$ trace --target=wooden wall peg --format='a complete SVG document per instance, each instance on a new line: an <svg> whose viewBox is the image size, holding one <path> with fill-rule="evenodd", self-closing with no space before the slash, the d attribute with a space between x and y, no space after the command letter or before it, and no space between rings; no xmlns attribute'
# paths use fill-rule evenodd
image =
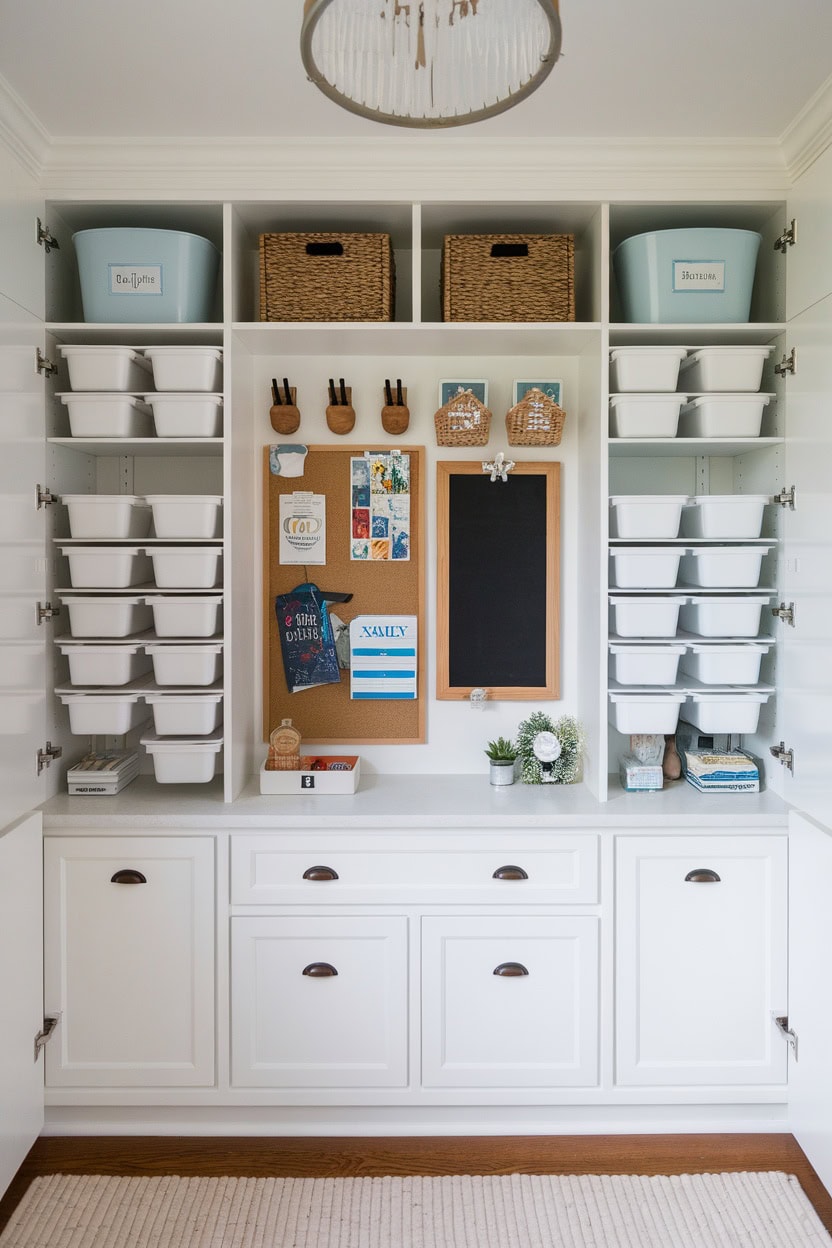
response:
<svg viewBox="0 0 832 1248"><path fill-rule="evenodd" d="M283 379L284 390L282 395L277 380L272 378L272 390L273 404L270 409L269 415L272 428L277 432L283 435L290 435L297 431L300 424L300 413L296 403L297 391L295 387L289 387L287 378Z"/></svg>
<svg viewBox="0 0 832 1248"><path fill-rule="evenodd" d="M401 381L397 379L396 386L396 391L394 396L389 379L386 380L384 390L385 403L381 412L381 420L383 428L388 434L397 435L404 433L408 429L410 414L407 405L407 388L402 388Z"/></svg>
<svg viewBox="0 0 832 1248"><path fill-rule="evenodd" d="M343 378L339 380L339 386L337 391L333 380L329 379L329 391L330 403L326 409L326 421L331 432L338 435L345 435L353 429L355 422L355 413L351 401L352 391L351 387L346 387Z"/></svg>

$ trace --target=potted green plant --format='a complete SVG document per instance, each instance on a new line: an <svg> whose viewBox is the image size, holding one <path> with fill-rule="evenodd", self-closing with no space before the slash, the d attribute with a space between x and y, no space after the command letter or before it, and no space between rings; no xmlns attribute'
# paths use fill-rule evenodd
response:
<svg viewBox="0 0 832 1248"><path fill-rule="evenodd" d="M514 783L516 762L518 751L513 742L503 737L498 737L493 741L489 742L485 751L490 763L490 784L499 786L508 785Z"/></svg>

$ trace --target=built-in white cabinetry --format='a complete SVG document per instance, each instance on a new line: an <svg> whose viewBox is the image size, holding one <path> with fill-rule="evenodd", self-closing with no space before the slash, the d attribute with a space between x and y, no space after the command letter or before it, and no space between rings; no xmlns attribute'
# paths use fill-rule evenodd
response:
<svg viewBox="0 0 832 1248"><path fill-rule="evenodd" d="M643 1086L777 1084L786 1081L787 1048L773 1018L787 1015L787 842L785 836L689 836L617 837L616 849L616 1083Z"/></svg>
<svg viewBox="0 0 832 1248"><path fill-rule="evenodd" d="M78 837L45 840L45 1000L62 1018L48 1053L46 1076L47 1087L206 1087L215 1083L215 986L214 843L211 837L144 836Z"/></svg>
<svg viewBox="0 0 832 1248"><path fill-rule="evenodd" d="M291 917L234 917L231 922L231 1019L232 1085L238 1087L308 1088L349 1087L404 1087L408 1076L408 956L407 921L404 917L320 916L299 915Z"/></svg>
<svg viewBox="0 0 832 1248"><path fill-rule="evenodd" d="M598 919L591 916L482 915L475 917L423 917L422 922L422 1083L427 1087L483 1088L496 1087L565 1087L594 1085L598 1076Z"/></svg>

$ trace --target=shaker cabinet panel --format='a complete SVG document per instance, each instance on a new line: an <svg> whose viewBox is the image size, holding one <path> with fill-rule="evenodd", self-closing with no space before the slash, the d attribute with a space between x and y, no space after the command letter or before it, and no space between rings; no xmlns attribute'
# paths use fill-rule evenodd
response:
<svg viewBox="0 0 832 1248"><path fill-rule="evenodd" d="M423 976L422 1081L428 1087L526 1087L589 1086L598 1082L598 920L591 916L563 917L424 917L422 937Z"/></svg>
<svg viewBox="0 0 832 1248"><path fill-rule="evenodd" d="M616 843L616 989L617 1083L624 1085L719 1085L778 1084L786 1080L786 1047L772 1019L787 1012L787 839L783 836L621 837Z"/></svg>
<svg viewBox="0 0 832 1248"><path fill-rule="evenodd" d="M45 841L45 997L50 1009L63 1011L54 1040L47 1047L47 1087L207 1086L214 1084L214 847L212 838L140 837L53 838Z"/></svg>
<svg viewBox="0 0 832 1248"><path fill-rule="evenodd" d="M297 917L232 918L231 952L232 1084L238 1087L401 1087L407 1083L407 920L402 917Z"/></svg>

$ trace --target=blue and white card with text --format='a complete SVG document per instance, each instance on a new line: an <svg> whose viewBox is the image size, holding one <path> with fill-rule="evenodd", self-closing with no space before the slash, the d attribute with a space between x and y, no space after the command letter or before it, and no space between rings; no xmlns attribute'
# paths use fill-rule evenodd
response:
<svg viewBox="0 0 832 1248"><path fill-rule="evenodd" d="M350 622L350 648L351 698L358 700L415 700L417 696L417 617L413 615L361 615Z"/></svg>

